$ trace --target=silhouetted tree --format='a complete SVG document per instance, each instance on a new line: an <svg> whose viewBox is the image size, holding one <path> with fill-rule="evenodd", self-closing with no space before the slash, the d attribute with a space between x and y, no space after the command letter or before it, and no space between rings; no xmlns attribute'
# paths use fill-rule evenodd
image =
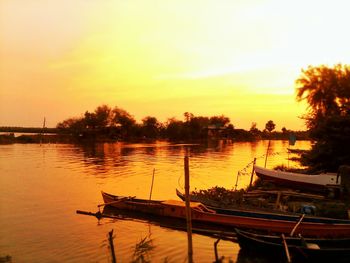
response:
<svg viewBox="0 0 350 263"><path fill-rule="evenodd" d="M189 122L185 123L187 130L186 128L187 135L186 137L193 140L194 139L205 139L207 136L207 130L206 130L209 124L209 119L208 117L198 116L193 116L193 114Z"/></svg>
<svg viewBox="0 0 350 263"><path fill-rule="evenodd" d="M272 120L269 120L265 125L265 129L270 133L274 130L276 126Z"/></svg>
<svg viewBox="0 0 350 263"><path fill-rule="evenodd" d="M157 138L159 134L159 130L161 126L161 125L155 117L148 116L142 119L142 124L141 128L142 132L141 132L144 137L149 138L153 139Z"/></svg>
<svg viewBox="0 0 350 263"><path fill-rule="evenodd" d="M300 77L296 82L297 86L297 100L299 101L306 100L309 106L308 109L308 113L304 116L307 122L308 128L313 128L321 118L327 117L331 115L340 115L349 114L350 110L350 66L338 64L333 68L323 65L316 67L309 66L307 70L302 70L302 73Z"/></svg>
<svg viewBox="0 0 350 263"><path fill-rule="evenodd" d="M166 133L169 139L174 140L179 140L184 138L183 133L183 122L178 120L175 118L170 118L167 120L166 127Z"/></svg>
<svg viewBox="0 0 350 263"><path fill-rule="evenodd" d="M258 133L259 131L259 129L257 127L257 123L256 122L252 122L251 127L249 131L252 133Z"/></svg>
<svg viewBox="0 0 350 263"><path fill-rule="evenodd" d="M97 107L94 113L95 114L96 124L97 128L105 128L111 126L113 122L113 114L112 110L109 106L105 105L103 105L98 107Z"/></svg>
<svg viewBox="0 0 350 263"><path fill-rule="evenodd" d="M296 81L297 87L297 101L306 100L309 106L307 114L304 117L312 139L317 142L313 145L311 151L304 155L302 159L304 165L308 165L315 170L325 170L336 171L340 165L350 163L350 155L349 151L350 147L350 66L338 64L332 68L324 65L317 67L309 66L307 70L303 70L300 78Z"/></svg>
<svg viewBox="0 0 350 263"><path fill-rule="evenodd" d="M118 107L116 107L112 110L113 116L112 118L114 126L119 128L121 137L124 138L132 137L136 131L137 127L135 126L136 122L136 121L133 116L123 109Z"/></svg>
<svg viewBox="0 0 350 263"><path fill-rule="evenodd" d="M223 115L219 115L221 116L214 116L210 117L209 121L211 125L214 125L218 127L223 127L227 126L230 122L230 119L227 117Z"/></svg>
<svg viewBox="0 0 350 263"><path fill-rule="evenodd" d="M185 122L190 122L190 121L194 116L192 113L186 112L184 114Z"/></svg>

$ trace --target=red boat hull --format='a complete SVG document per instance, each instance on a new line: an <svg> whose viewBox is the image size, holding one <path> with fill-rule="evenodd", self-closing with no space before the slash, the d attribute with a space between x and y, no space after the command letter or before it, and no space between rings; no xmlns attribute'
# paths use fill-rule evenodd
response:
<svg viewBox="0 0 350 263"><path fill-rule="evenodd" d="M221 213L220 210L215 211L207 208L203 205L199 203L191 202L191 213L193 221L209 224L214 224L222 226L262 230L269 232L289 234L297 223L297 219L289 220L283 220L283 215L277 215L268 213L264 214L260 213L259 216L253 216L246 212L242 212L239 216L239 212L234 215ZM182 201L151 201L139 199L127 199L121 200L121 197L108 194L101 192L105 203L118 209L126 210L145 213L163 217L169 217L186 219L185 203ZM350 237L350 220L335 220L336 223L319 223L303 221L298 227L295 234L301 233L304 236L331 237ZM327 220L333 222L331 218Z"/></svg>

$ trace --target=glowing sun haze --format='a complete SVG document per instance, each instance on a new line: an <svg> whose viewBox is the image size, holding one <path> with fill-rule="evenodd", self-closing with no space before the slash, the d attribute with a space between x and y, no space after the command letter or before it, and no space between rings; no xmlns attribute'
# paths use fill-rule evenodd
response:
<svg viewBox="0 0 350 263"><path fill-rule="evenodd" d="M297 130L304 129L304 122L297 117L305 113L305 104L295 102L295 81L300 75L301 69L311 65L346 63L350 61L350 39L347 28L350 23L348 12L350 5L347 1L308 1L296 0L290 1L270 0L212 1L98 0L1 0L0 8L0 126L41 126L44 116L47 120L47 126L52 127L65 119L78 116L103 104L124 108L139 121L146 116L156 116L161 122L172 116L182 120L184 111L205 116L222 115L228 116L235 127L249 129L252 122L256 122L261 130L270 118L277 124L277 131L284 127Z"/></svg>

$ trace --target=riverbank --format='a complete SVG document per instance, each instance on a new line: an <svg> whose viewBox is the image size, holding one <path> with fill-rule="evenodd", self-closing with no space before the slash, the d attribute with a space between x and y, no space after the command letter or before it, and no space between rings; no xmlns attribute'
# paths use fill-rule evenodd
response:
<svg viewBox="0 0 350 263"><path fill-rule="evenodd" d="M166 137L158 138L136 137L122 138L109 138L111 137L96 134L88 136L80 135L82 136L75 136L70 134L64 133L46 133L41 132L37 133L9 132L3 132L0 135L0 144L27 143L96 143L110 143L124 141L122 142L137 143L151 143L160 140L179 143L193 143L206 144L213 141L240 142L252 142L262 140L287 140L289 139L288 135L282 135L278 133L273 134L269 137L261 136L251 136L248 134L237 133L237 135L229 138L213 138L209 137L201 139L193 139L189 140L183 139L172 140ZM309 140L306 132L304 132L297 136L297 140Z"/></svg>

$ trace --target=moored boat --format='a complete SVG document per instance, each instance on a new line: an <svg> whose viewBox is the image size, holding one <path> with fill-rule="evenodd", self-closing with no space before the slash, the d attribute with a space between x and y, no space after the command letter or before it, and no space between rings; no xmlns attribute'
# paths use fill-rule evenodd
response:
<svg viewBox="0 0 350 263"><path fill-rule="evenodd" d="M199 223L214 224L230 228L235 227L262 230L275 233L282 233L289 234L292 230L300 218L295 215L291 215L262 212L249 211L236 209L221 209L212 207L208 207L198 202L190 202L191 210L192 220ZM148 200L118 196L102 192L102 194L105 204L120 209L145 213L159 216L186 219L185 202L172 200L164 201L160 201ZM341 236L346 236L350 237L350 220L313 217L305 216L297 229L295 233L300 233L304 236L328 236L332 237Z"/></svg>
<svg viewBox="0 0 350 263"><path fill-rule="evenodd" d="M350 258L350 238L303 238L302 236L296 237L291 237L287 236L285 237L274 235L263 235L236 229L235 229L237 240L242 249L256 253L274 257L276 261L276 257L285 258L286 256L287 250L293 262L301 260L303 262L307 261L316 262L332 262L329 260L335 260L338 262L349 262Z"/></svg>
<svg viewBox="0 0 350 263"><path fill-rule="evenodd" d="M255 165L254 168L256 175L260 178L264 180L270 181L276 184L298 189L312 191L322 192L326 191L330 187L339 187L341 184L341 178L335 173L306 174L287 172L279 170L274 170L265 168Z"/></svg>

